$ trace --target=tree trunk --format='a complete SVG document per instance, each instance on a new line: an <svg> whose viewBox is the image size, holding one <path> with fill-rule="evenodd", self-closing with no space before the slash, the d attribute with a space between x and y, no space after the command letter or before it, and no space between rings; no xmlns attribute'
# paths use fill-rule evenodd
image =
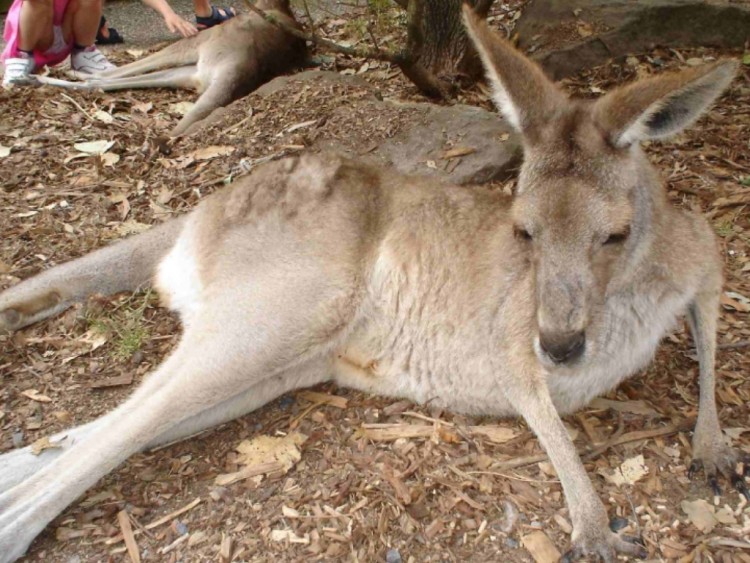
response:
<svg viewBox="0 0 750 563"><path fill-rule="evenodd" d="M478 56L467 35L462 21L462 8L463 0L410 0L408 6L409 15L407 52L412 60L416 61L425 69L435 75L450 81L459 76L467 76L473 79L481 74L481 66ZM468 0L480 16L485 18L494 0Z"/></svg>

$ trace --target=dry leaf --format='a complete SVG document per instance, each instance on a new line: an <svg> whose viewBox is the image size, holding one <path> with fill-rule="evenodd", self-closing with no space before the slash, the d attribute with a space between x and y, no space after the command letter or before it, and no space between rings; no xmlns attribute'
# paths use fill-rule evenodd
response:
<svg viewBox="0 0 750 563"><path fill-rule="evenodd" d="M11 148L6 146L0 145L0 158L3 158L9 156L11 152Z"/></svg>
<svg viewBox="0 0 750 563"><path fill-rule="evenodd" d="M172 199L174 195L174 191L170 189L165 186L162 186L157 193L156 201L160 204L165 205Z"/></svg>
<svg viewBox="0 0 750 563"><path fill-rule="evenodd" d="M103 154L102 153L101 157L102 163L106 166L114 166L120 159L120 155L113 153L107 152Z"/></svg>
<svg viewBox="0 0 750 563"><path fill-rule="evenodd" d="M288 541L291 543L302 544L306 545L310 543L310 538L308 533L303 536L298 536L291 530L272 530L269 537L272 541L279 542L283 542Z"/></svg>
<svg viewBox="0 0 750 563"><path fill-rule="evenodd" d="M74 148L79 151L91 155L102 155L114 145L114 141L99 140L97 141L83 142L74 144Z"/></svg>
<svg viewBox="0 0 750 563"><path fill-rule="evenodd" d="M258 436L250 440L244 440L235 449L241 454L239 462L247 467L233 473L218 475L214 482L221 487L247 478L267 473L280 471L286 473L301 459L301 453L298 447L307 440L307 436L298 432L292 432L282 437Z"/></svg>
<svg viewBox="0 0 750 563"><path fill-rule="evenodd" d="M501 444L509 441L517 435L515 431L512 429L500 426L484 426L471 426L469 429L472 435L478 435L486 437L492 442L497 444Z"/></svg>
<svg viewBox="0 0 750 563"><path fill-rule="evenodd" d="M42 394L38 391L34 389L30 389L22 392L21 394L26 397L30 399L38 402L47 403L52 402L52 399L47 396Z"/></svg>
<svg viewBox="0 0 750 563"><path fill-rule="evenodd" d="M555 563L560 560L561 555L554 544L544 532L540 531L536 531L522 537L521 541L523 545L529 552L536 563Z"/></svg>
<svg viewBox="0 0 750 563"><path fill-rule="evenodd" d="M98 110L94 113L94 117L98 120L104 123L110 124L110 123L114 122L113 116L107 112L103 110Z"/></svg>
<svg viewBox="0 0 750 563"><path fill-rule="evenodd" d="M193 107L195 103L185 101L172 104L171 103L168 107L169 112L172 113L185 116L183 115L187 114Z"/></svg>
<svg viewBox="0 0 750 563"><path fill-rule="evenodd" d="M146 114L152 110L153 108L153 103L151 102L142 102L144 103L139 103L133 104L132 109L139 112Z"/></svg>
<svg viewBox="0 0 750 563"><path fill-rule="evenodd" d="M209 160L221 156L229 155L235 151L235 147L229 146L218 146L214 145L198 149L190 153L188 156L193 158L198 161L205 160Z"/></svg>
<svg viewBox="0 0 750 563"><path fill-rule="evenodd" d="M611 475L603 474L606 479L617 486L625 484L632 485L649 473L648 468L645 464L644 455L639 455L625 460Z"/></svg>
<svg viewBox="0 0 750 563"><path fill-rule="evenodd" d="M39 439L32 443L30 447L33 454L38 455L43 451L47 449L52 449L61 448L61 440L57 442L51 442L49 436L44 437Z"/></svg>
<svg viewBox="0 0 750 563"><path fill-rule="evenodd" d="M121 236L126 236L132 234L137 234L149 230L152 226L133 220L129 220L121 223L115 227L115 231Z"/></svg>
<svg viewBox="0 0 750 563"><path fill-rule="evenodd" d="M275 461L281 463L285 471L291 469L301 458L299 446L307 440L307 436L298 432L293 432L284 437L258 436L251 440L244 440L235 449L241 454L240 463L247 465L254 465Z"/></svg>
<svg viewBox="0 0 750 563"><path fill-rule="evenodd" d="M682 501L681 506L682 510L686 513L691 523L703 533L710 533L716 526L719 522L715 515L713 506L704 499L699 499L695 501Z"/></svg>

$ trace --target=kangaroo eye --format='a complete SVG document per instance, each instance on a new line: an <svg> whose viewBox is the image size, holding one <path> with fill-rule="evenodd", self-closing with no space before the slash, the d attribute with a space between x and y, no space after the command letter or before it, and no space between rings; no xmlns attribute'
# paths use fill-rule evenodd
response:
<svg viewBox="0 0 750 563"><path fill-rule="evenodd" d="M517 239L521 240L530 241L532 240L532 236L525 228L518 226L514 226L514 235Z"/></svg>
<svg viewBox="0 0 750 563"><path fill-rule="evenodd" d="M611 245L623 243L629 236L629 231L617 233L611 233L604 243L606 245Z"/></svg>

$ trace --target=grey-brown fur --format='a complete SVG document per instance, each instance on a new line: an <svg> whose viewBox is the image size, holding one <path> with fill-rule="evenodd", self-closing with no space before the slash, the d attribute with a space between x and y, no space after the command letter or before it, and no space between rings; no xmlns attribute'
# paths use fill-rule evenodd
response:
<svg viewBox="0 0 750 563"><path fill-rule="evenodd" d="M201 95L196 103L171 132L173 136L191 132L198 123L216 109L245 96L269 80L303 65L306 61L307 53L305 42L284 32L255 13L244 13L189 38L182 39L151 55L83 82L72 82L43 77L37 79L44 84L77 89L101 89L107 91L124 89L165 87L194 89ZM300 28L291 11L288 0L258 0L257 6L291 27Z"/></svg>
<svg viewBox="0 0 750 563"><path fill-rule="evenodd" d="M728 86L737 64L725 61L616 91L595 102L569 101L532 63L467 13L467 27L495 86L498 105L524 137L526 156L513 200L485 190L454 187L422 178L411 178L332 155L308 155L267 164L235 184L205 200L166 237L173 244L166 254L160 243L119 288L153 275L157 289L180 315L186 328L174 353L116 410L89 424L67 431L61 448L34 456L25 448L0 456L0 563L18 558L46 524L95 482L138 450L192 434L250 411L288 390L326 381L469 413L523 417L550 457L563 486L573 526L572 555L593 555L614 562L618 554L642 555L645 550L608 530L607 510L594 489L560 418L622 382L649 362L661 338L681 315L689 313L700 360L700 409L693 444L695 460L713 477L718 471L745 491L744 481L733 472L739 455L723 442L714 395L714 358L722 266L710 227L703 217L668 206L662 186L637 141L661 136L694 120ZM47 273L43 285L30 279L0 296L0 320L32 303L48 303L50 286L68 296L97 290L98 271L120 271L122 252L113 249L107 269L84 258ZM67 287L66 280L92 279L85 288ZM49 307L26 321L42 318L58 309ZM134 248L151 238L142 234L131 241Z"/></svg>

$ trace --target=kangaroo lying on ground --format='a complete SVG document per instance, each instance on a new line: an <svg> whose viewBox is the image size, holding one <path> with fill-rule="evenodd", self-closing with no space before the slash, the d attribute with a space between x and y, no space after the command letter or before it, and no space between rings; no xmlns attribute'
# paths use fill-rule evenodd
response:
<svg viewBox="0 0 750 563"><path fill-rule="evenodd" d="M192 126L209 115L213 111L247 95L269 80L304 64L308 55L305 42L284 32L255 13L239 15L222 24L204 31L193 37L182 39L151 55L83 82L74 82L41 76L36 78L41 83L65 88L108 91L135 88L183 88L196 90L201 96L170 134L175 136L188 132ZM258 0L257 6L290 26L300 29L289 6L289 0Z"/></svg>
<svg viewBox="0 0 750 563"><path fill-rule="evenodd" d="M252 411L285 392L329 380L366 391L435 404L465 413L523 417L538 437L559 474L574 526L571 557L592 554L614 562L617 553L644 555L645 549L610 531L605 507L597 495L560 418L613 388L649 362L661 338L683 312L688 314L700 361L700 409L693 441L694 462L713 481L720 472L747 496L744 478L734 471L741 455L723 442L714 394L714 360L722 267L712 229L704 218L670 206L656 174L639 147L640 140L668 137L692 123L727 87L736 71L736 63L724 61L634 83L593 102L570 100L530 62L465 9L466 25L486 67L501 112L523 135L526 150L517 192L512 202L497 192L444 185L434 180L411 178L331 155L306 155L266 164L230 187L207 198L191 214L45 272L0 294L0 328L15 330L49 316L92 294L131 290L151 280L184 322L184 333L174 352L121 406L97 420L62 433L63 448L32 455L28 447L0 456L0 561L11 561L23 554L36 535L70 503L135 452L190 435Z"/></svg>

